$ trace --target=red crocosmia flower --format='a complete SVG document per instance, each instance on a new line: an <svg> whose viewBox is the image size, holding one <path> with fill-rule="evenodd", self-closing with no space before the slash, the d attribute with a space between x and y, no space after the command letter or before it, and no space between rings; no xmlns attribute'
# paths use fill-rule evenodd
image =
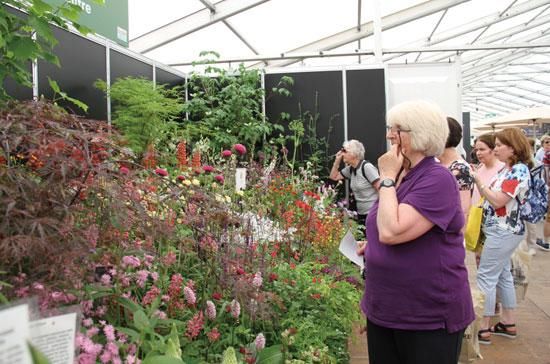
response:
<svg viewBox="0 0 550 364"><path fill-rule="evenodd" d="M221 153L222 157L227 158L231 156L232 154L233 153L229 150L223 150Z"/></svg>
<svg viewBox="0 0 550 364"><path fill-rule="evenodd" d="M511 194L513 195L519 182L519 181L515 179L510 179L512 180L504 180L501 187L502 192Z"/></svg>
<svg viewBox="0 0 550 364"><path fill-rule="evenodd" d="M215 180L219 182L220 184L224 184L224 176L222 175L216 175L215 178Z"/></svg>
<svg viewBox="0 0 550 364"><path fill-rule="evenodd" d="M222 299L222 294L218 292L214 292L212 295L212 297L214 300L218 300Z"/></svg>
<svg viewBox="0 0 550 364"><path fill-rule="evenodd" d="M168 174L167 170L160 168L156 168L155 171L156 174L160 176L164 176L162 177L168 176Z"/></svg>
<svg viewBox="0 0 550 364"><path fill-rule="evenodd" d="M235 144L233 147L233 148L239 155L243 155L246 154L247 150L245 146L242 144Z"/></svg>
<svg viewBox="0 0 550 364"><path fill-rule="evenodd" d="M187 178L186 177L182 175L178 175L177 178L179 181L183 181Z"/></svg>
<svg viewBox="0 0 550 364"><path fill-rule="evenodd" d="M123 175L128 175L129 173L129 169L126 167L122 166L119 168L119 172Z"/></svg>
<svg viewBox="0 0 550 364"><path fill-rule="evenodd" d="M205 172L210 173L214 171L214 167L213 167L209 165L205 165L202 167Z"/></svg>
<svg viewBox="0 0 550 364"><path fill-rule="evenodd" d="M496 209L495 212L497 216L502 217L506 216L506 208L504 205L503 207Z"/></svg>

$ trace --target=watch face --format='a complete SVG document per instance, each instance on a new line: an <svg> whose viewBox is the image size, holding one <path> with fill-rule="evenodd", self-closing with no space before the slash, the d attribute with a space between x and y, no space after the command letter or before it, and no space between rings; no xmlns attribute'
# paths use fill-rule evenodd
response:
<svg viewBox="0 0 550 364"><path fill-rule="evenodd" d="M386 187L390 187L395 186L395 182L393 180L389 179L384 179L381 183L382 186Z"/></svg>

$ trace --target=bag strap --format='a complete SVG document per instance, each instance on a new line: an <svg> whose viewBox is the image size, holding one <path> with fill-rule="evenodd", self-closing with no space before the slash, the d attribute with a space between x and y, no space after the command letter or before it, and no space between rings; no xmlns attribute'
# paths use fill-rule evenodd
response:
<svg viewBox="0 0 550 364"><path fill-rule="evenodd" d="M371 163L366 160L363 160L361 165L361 169L363 176L369 183L370 184L372 185L372 183L367 176L364 168L365 164L369 163Z"/></svg>

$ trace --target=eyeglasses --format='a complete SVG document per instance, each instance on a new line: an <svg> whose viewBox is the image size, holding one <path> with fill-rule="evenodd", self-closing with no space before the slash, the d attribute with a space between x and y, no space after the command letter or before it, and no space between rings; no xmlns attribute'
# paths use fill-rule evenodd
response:
<svg viewBox="0 0 550 364"><path fill-rule="evenodd" d="M346 149L345 148L341 148L340 152L341 151L343 153L347 153Z"/></svg>
<svg viewBox="0 0 550 364"><path fill-rule="evenodd" d="M394 126L390 126L388 125L386 126L387 132L395 133L399 133L398 134L402 132L412 132L412 130L408 129L402 129L398 127Z"/></svg>
<svg viewBox="0 0 550 364"><path fill-rule="evenodd" d="M545 144L549 144L550 142L550 140L546 140L542 143Z"/></svg>

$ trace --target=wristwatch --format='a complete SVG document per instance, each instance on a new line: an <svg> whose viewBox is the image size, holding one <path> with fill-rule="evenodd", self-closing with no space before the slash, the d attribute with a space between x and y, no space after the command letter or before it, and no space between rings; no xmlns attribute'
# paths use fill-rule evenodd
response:
<svg viewBox="0 0 550 364"><path fill-rule="evenodd" d="M380 188L385 187L395 187L395 181L391 179L387 178L380 182Z"/></svg>

